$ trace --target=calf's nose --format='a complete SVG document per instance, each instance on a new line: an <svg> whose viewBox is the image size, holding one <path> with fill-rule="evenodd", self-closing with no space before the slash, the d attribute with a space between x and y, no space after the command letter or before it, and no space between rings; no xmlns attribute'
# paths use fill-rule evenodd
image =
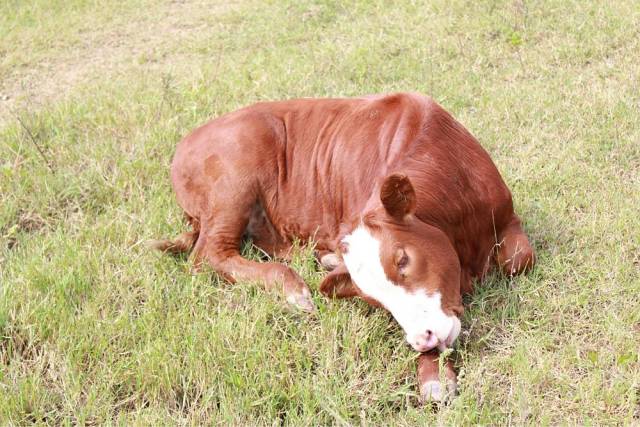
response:
<svg viewBox="0 0 640 427"><path fill-rule="evenodd" d="M413 348L417 351L421 352L425 352L430 350L438 346L439 341L436 335L430 330L426 330L424 333L417 335L413 340L407 339Z"/></svg>

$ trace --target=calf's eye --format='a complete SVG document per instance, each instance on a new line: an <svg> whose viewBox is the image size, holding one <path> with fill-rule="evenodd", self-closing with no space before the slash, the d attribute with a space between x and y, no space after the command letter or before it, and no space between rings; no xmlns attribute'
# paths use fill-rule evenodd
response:
<svg viewBox="0 0 640 427"><path fill-rule="evenodd" d="M401 270L403 269L408 265L409 259L405 251L401 249L400 249L396 255L396 262L397 268Z"/></svg>

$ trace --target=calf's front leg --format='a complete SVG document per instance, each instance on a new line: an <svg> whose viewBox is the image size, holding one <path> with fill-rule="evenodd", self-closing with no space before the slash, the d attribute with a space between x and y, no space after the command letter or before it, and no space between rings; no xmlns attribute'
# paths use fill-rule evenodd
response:
<svg viewBox="0 0 640 427"><path fill-rule="evenodd" d="M441 381L439 362L439 353L436 349L421 354L418 359L418 369L417 373L420 393L420 397L423 402L436 402L443 403L455 395L457 388L457 377L450 360L446 360L443 369L444 385Z"/></svg>

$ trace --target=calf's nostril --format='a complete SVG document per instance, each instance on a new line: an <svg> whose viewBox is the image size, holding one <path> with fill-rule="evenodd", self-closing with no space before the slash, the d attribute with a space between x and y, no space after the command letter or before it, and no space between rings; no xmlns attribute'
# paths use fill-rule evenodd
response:
<svg viewBox="0 0 640 427"><path fill-rule="evenodd" d="M432 333L432 331L428 329L425 332L425 334L427 338L431 337Z"/></svg>

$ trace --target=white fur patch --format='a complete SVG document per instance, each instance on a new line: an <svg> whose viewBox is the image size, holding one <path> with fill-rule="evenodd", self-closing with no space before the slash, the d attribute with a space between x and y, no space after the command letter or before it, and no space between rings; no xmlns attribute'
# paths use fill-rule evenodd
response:
<svg viewBox="0 0 640 427"><path fill-rule="evenodd" d="M360 226L342 240L349 246L347 252L343 255L343 259L353 281L364 294L376 300L392 313L394 317L406 333L407 342L418 351L425 351L437 345L442 350L452 344L460 333L460 322L456 316L448 316L441 309L441 294L437 292L429 295L423 290L413 293L409 292L404 288L391 282L385 274L380 257L380 242L368 231L364 225ZM434 336L429 336L427 331L431 331Z"/></svg>

